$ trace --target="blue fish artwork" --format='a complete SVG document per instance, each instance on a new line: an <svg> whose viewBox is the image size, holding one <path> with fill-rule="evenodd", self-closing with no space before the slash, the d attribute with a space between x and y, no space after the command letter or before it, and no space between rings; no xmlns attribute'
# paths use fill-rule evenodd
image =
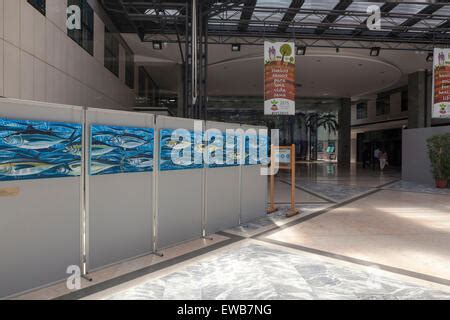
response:
<svg viewBox="0 0 450 320"><path fill-rule="evenodd" d="M125 173L140 172L153 172L154 144L154 128L141 128L98 125L91 125L90 153L90 175L99 175ZM76 145L72 145L68 148L67 152L76 154L80 147Z"/></svg>
<svg viewBox="0 0 450 320"><path fill-rule="evenodd" d="M33 179L42 179L80 176L81 172L81 157L79 154L67 153L68 146L77 144L81 145L82 129L82 125L73 123L6 119L0 119L0 181L7 181Z"/></svg>
<svg viewBox="0 0 450 320"><path fill-rule="evenodd" d="M160 157L159 166L161 171L185 170L192 169L198 169L204 167L202 155L202 151L204 147L203 138L203 133L201 132L194 133L193 131L183 130L178 131L171 129L160 129Z"/></svg>
<svg viewBox="0 0 450 320"><path fill-rule="evenodd" d="M207 155L214 158L222 160L221 163L211 163L211 160L208 166L210 168L219 168L235 166L240 166L240 155L238 149L238 135L231 135L223 134L222 137L213 136L208 139L207 144Z"/></svg>
<svg viewBox="0 0 450 320"><path fill-rule="evenodd" d="M258 149L258 137L257 135L249 134L250 135L245 135L244 140L245 143L244 146L245 165L255 165L259 164Z"/></svg>
<svg viewBox="0 0 450 320"><path fill-rule="evenodd" d="M258 137L258 164L261 164L266 165L270 163L270 147L269 143L270 139L269 139L268 135L261 135L261 133Z"/></svg>

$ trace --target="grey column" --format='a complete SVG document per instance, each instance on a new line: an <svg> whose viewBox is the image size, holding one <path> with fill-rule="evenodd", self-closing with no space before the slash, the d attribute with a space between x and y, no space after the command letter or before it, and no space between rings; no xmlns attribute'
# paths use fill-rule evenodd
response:
<svg viewBox="0 0 450 320"><path fill-rule="evenodd" d="M427 89L427 71L418 71L409 75L408 78L408 129L417 128L421 128L429 126L429 120L430 116L427 111L427 96L428 98Z"/></svg>
<svg viewBox="0 0 450 320"><path fill-rule="evenodd" d="M338 166L343 167L349 167L351 160L351 99L345 98L341 100L341 106L339 110L338 118L339 124L339 131L338 152Z"/></svg>
<svg viewBox="0 0 450 320"><path fill-rule="evenodd" d="M181 65L178 67L177 74L177 116L183 118L181 117L185 117L184 102L185 97L184 86L184 67L185 66Z"/></svg>

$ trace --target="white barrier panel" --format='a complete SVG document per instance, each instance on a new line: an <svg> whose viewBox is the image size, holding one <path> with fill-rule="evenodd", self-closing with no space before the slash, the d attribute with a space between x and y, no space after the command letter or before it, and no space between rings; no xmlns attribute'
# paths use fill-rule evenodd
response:
<svg viewBox="0 0 450 320"><path fill-rule="evenodd" d="M116 111L100 109L87 109L86 120L87 135L91 141L90 145L91 151L90 168L88 168L86 205L87 211L87 228L88 232L87 263L88 270L92 270L128 259L153 252L153 194L154 172L151 168L156 161L152 161L150 151L154 153L154 139L150 136L154 129L154 116L150 114Z"/></svg>
<svg viewBox="0 0 450 320"><path fill-rule="evenodd" d="M0 207L0 298L26 291L65 279L67 267L72 265L79 266L81 259L80 243L81 179L79 172L81 158L74 157L67 151L70 144L79 142L78 135L81 135L82 107L66 106L5 99L0 99L1 136L0 167ZM18 121L16 127L7 125L10 120ZM60 158L71 164L71 168L60 163ZM23 120L29 120L24 126ZM78 125L79 131L75 130Z"/></svg>
<svg viewBox="0 0 450 320"><path fill-rule="evenodd" d="M241 166L238 164L237 166L211 167L206 166L205 201L206 234L212 234L218 231L237 226L239 225L240 217L240 180ZM217 129L221 131L225 134L227 129L235 130L240 128L240 124L234 124L215 122L206 122L206 130L211 129ZM224 151L226 154L226 141L224 141Z"/></svg>
<svg viewBox="0 0 450 320"><path fill-rule="evenodd" d="M197 168L173 165L170 161L170 152L171 148L178 148L175 141L170 140L171 130L180 129L186 129L184 130L194 132L194 120L170 117L158 116L156 122L156 137L158 153L163 159L159 161L161 166L157 174L157 188L156 192L157 204L157 248L159 249L183 242L202 237L203 233L202 223L203 211L203 178L204 170L202 165ZM190 143L186 141L180 141L184 143Z"/></svg>
<svg viewBox="0 0 450 320"><path fill-rule="evenodd" d="M261 174L261 168L266 167L262 165L243 165L241 177L241 223L244 224L258 218L264 217L266 216L267 196L267 190L268 176ZM243 126L240 127L245 131L249 129L254 129L258 131L260 129L267 129L266 127L248 126Z"/></svg>

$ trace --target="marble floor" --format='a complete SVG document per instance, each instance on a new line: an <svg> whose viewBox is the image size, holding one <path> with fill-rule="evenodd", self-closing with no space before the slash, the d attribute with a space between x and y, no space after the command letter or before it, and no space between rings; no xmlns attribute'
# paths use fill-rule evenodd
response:
<svg viewBox="0 0 450 320"><path fill-rule="evenodd" d="M83 282L83 289L75 295L69 295L61 285L33 292L18 298L27 299L47 299L62 296L68 299L315 299L450 299L450 191L400 180L400 173L392 169L382 173L353 166L348 169L337 168L335 164L314 163L308 164L298 164L296 180L296 206L301 214L288 218L285 214L290 202L290 178L282 172L276 179L275 203L279 211L258 220L212 235L213 240L203 239L167 249L164 257L146 256L98 271L94 275L94 283Z"/></svg>
<svg viewBox="0 0 450 320"><path fill-rule="evenodd" d="M410 279L367 267L363 268L343 262L335 261L316 255L250 240L239 245L229 247L224 251L212 254L207 257L181 267L167 274L154 277L130 288L116 288L105 293L98 294L86 299L139 300L184 299L191 300L205 299L210 300L248 299L267 300L281 299L288 300L334 299L345 300L368 299L450 299L450 288L431 287Z"/></svg>
<svg viewBox="0 0 450 320"><path fill-rule="evenodd" d="M450 281L450 202L450 195L432 194L386 190L380 190L358 200L331 210L314 218L284 229L270 235L270 239L285 243L292 244L325 252L388 266L439 278Z"/></svg>

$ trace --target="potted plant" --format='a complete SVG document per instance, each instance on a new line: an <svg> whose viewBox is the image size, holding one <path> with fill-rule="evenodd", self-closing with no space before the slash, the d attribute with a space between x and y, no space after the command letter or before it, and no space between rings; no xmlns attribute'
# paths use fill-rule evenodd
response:
<svg viewBox="0 0 450 320"><path fill-rule="evenodd" d="M435 179L437 188L448 188L448 181L450 178L450 133L446 133L448 134L435 135L428 139L427 140L428 151L431 163L433 175Z"/></svg>

